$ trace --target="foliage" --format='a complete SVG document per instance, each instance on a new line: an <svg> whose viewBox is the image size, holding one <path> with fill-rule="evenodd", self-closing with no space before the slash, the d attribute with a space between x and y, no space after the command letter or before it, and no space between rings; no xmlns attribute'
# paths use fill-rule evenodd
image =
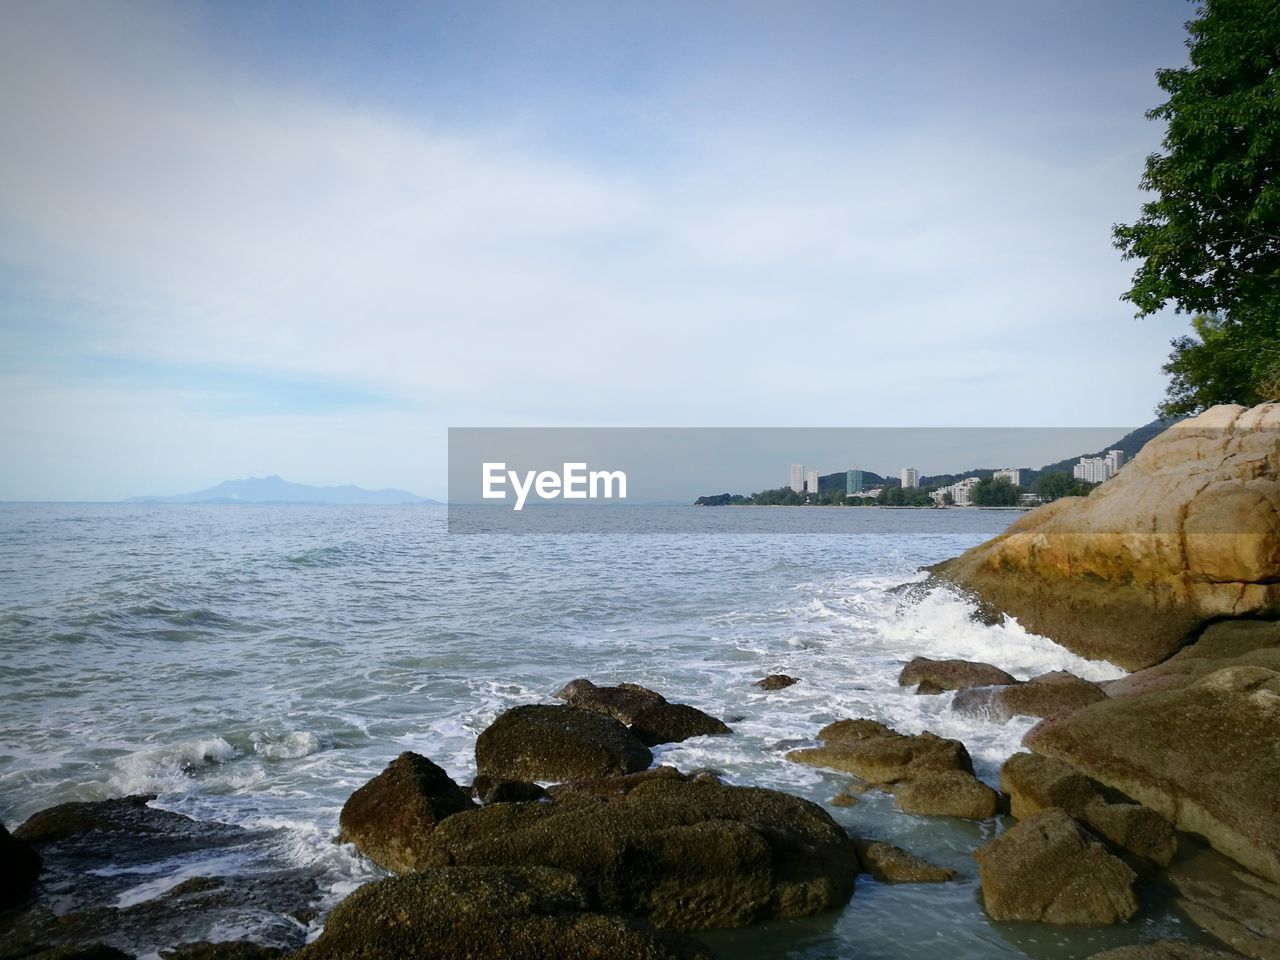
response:
<svg viewBox="0 0 1280 960"><path fill-rule="evenodd" d="M1032 483L1030 492L1046 501L1053 501L1066 496L1085 496L1097 485L1078 480L1069 474L1061 472L1049 472L1041 475Z"/></svg>
<svg viewBox="0 0 1280 960"><path fill-rule="evenodd" d="M878 495L878 504L886 506L929 506L933 503L927 488L904 488L900 486L885 486Z"/></svg>
<svg viewBox="0 0 1280 960"><path fill-rule="evenodd" d="M1280 312L1280 70L1280 0L1206 0L1188 26L1189 65L1157 71L1157 82L1170 97L1146 116L1167 122L1162 151L1148 156L1140 186L1156 194L1134 224L1114 226L1115 246L1138 264L1130 290L1123 295L1145 317L1170 304L1180 312L1200 314L1194 325L1196 336L1176 338L1166 371L1172 376L1162 416L1190 413L1216 402L1251 402L1276 398L1280 379L1280 350L1276 323Z"/></svg>
<svg viewBox="0 0 1280 960"><path fill-rule="evenodd" d="M1016 506L1020 501L1022 489L1004 478L997 479L989 478L980 480L974 486L970 492L970 502L975 505L982 506Z"/></svg>

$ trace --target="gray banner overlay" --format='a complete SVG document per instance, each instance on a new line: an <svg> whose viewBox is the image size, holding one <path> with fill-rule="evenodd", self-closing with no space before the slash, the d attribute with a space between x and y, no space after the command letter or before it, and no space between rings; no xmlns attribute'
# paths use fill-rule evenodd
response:
<svg viewBox="0 0 1280 960"><path fill-rule="evenodd" d="M1118 427L1047 428L452 428L449 432L449 531L457 534L738 533L848 532L856 521L833 518L833 511L897 511L898 521L856 522L868 532L889 533L930 523L929 516L949 515L946 530L954 529L959 514L1000 509L1013 515L1053 499L1102 491L1136 469L1132 459L1159 430ZM1257 435L1241 448L1240 457L1280 458L1280 437ZM1138 512L1117 513L1118 533L1160 533L1161 525ZM1247 495L1246 472L1209 478L1216 496ZM1199 429L1194 442L1211 446L1218 441ZM1248 533L1253 530L1232 530L1228 513L1224 528L1209 532ZM1241 442L1224 434L1220 442Z"/></svg>

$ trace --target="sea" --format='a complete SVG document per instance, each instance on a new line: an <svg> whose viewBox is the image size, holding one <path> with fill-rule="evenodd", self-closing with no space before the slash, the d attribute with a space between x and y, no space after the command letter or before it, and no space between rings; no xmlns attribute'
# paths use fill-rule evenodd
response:
<svg viewBox="0 0 1280 960"><path fill-rule="evenodd" d="M274 843L239 862L232 853L196 854L128 882L118 905L155 897L188 877L297 867L318 878L322 900L304 935L318 936L329 908L382 872L334 838L345 799L403 750L425 754L465 785L473 778L475 738L502 710L547 701L570 679L638 683L727 720L733 733L656 748L656 761L686 770L711 767L731 783L785 790L820 804L853 835L890 841L960 875L947 884L889 885L862 876L848 906L819 916L702 936L724 958L1078 958L1111 946L1196 933L1156 891L1145 892L1143 910L1128 923L1102 928L992 922L982 910L973 851L1008 826L1004 819L980 822L906 815L874 790L850 808L830 805L849 778L785 760L833 719L868 716L908 733L928 731L965 742L980 776L991 785L1033 721L987 722L953 715L950 695L918 696L896 683L903 664L916 655L989 661L1022 679L1060 668L1099 682L1122 674L1110 664L1085 660L1011 622L984 624L967 601L946 589L920 589L921 569L1001 532L1017 513L974 509L631 507L630 533L517 535L450 534L445 508L269 505L2 504L0 510L0 818L11 830L38 810L63 802L151 792L162 809L269 832ZM279 918L230 922L212 917L210 939L278 939ZM765 693L754 682L773 672L801 678L793 687ZM155 956L155 945L133 944L142 956Z"/></svg>

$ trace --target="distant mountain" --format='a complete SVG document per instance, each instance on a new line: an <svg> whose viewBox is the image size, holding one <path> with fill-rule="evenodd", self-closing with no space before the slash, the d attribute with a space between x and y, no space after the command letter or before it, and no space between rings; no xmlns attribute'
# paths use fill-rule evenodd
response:
<svg viewBox="0 0 1280 960"><path fill-rule="evenodd" d="M439 502L402 490L390 489L371 491L352 485L320 487L287 481L276 475L267 477L242 479L223 482L213 487L192 493L167 496L130 497L127 502L140 503L294 503L353 505L431 504Z"/></svg>
<svg viewBox="0 0 1280 960"><path fill-rule="evenodd" d="M1126 461L1131 460L1152 439L1185 417L1154 420L1134 430L1114 443L1110 444L1103 450L1082 454L1045 466L1034 472L1037 476L1047 473L1060 472L1071 474L1074 466L1081 457L1102 457L1109 449L1119 449L1124 452Z"/></svg>

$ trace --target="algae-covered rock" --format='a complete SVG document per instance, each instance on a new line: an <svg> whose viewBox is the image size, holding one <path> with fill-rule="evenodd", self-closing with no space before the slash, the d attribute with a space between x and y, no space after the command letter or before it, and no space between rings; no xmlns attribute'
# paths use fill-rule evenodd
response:
<svg viewBox="0 0 1280 960"><path fill-rule="evenodd" d="M1280 674L1260 667L1237 666L1220 669L1184 688L1099 703L1067 716L1043 721L1027 735L1024 742L1033 751L1065 761L1078 771L1121 792L1171 821L1178 829L1203 835L1216 849L1264 877L1280 881L1280 750Z"/></svg>
<svg viewBox="0 0 1280 960"><path fill-rule="evenodd" d="M467 793L452 780L445 771L424 756L404 751L378 775L354 792L343 807L339 820L341 839L354 844L362 854L387 870L402 872L416 869L422 842L445 817L476 807Z"/></svg>
<svg viewBox="0 0 1280 960"><path fill-rule="evenodd" d="M845 832L822 808L803 799L767 789L727 786L707 777L687 779L679 775L635 776L607 791L597 781L578 791L571 783L555 789L553 802L537 804L498 804L448 818L430 836L424 865L544 866L570 871L587 883L603 910L644 917L658 926L694 929L737 926L759 920L804 916L843 904L851 895L858 863Z"/></svg>
<svg viewBox="0 0 1280 960"><path fill-rule="evenodd" d="M946 882L955 879L955 871L936 866L894 845L878 841L854 840L859 862L864 872L883 882L894 883L931 883Z"/></svg>
<svg viewBox="0 0 1280 960"><path fill-rule="evenodd" d="M605 714L572 706L530 705L513 708L500 715L477 739L475 750L478 773L499 779L546 781L562 781L600 777L629 773L645 769L652 763L652 753L621 722Z"/></svg>
<svg viewBox="0 0 1280 960"><path fill-rule="evenodd" d="M972 687L1013 684L1018 682L1012 675L990 664L956 659L938 660L925 657L916 657L906 664L898 677L899 686L917 686L917 694L933 694Z"/></svg>
<svg viewBox="0 0 1280 960"><path fill-rule="evenodd" d="M374 882L362 887L337 906L327 920L321 937L295 955L300 960L370 960L395 957L399 960L606 960L712 960L704 947L688 936L653 929L641 921L599 913L589 887L568 872L540 867L466 867L440 868Z"/></svg>
<svg viewBox="0 0 1280 960"><path fill-rule="evenodd" d="M732 732L724 722L689 705L664 703L647 707L636 714L630 727L631 732L643 743L650 747L666 743L681 742L696 736L728 734Z"/></svg>
<svg viewBox="0 0 1280 960"><path fill-rule="evenodd" d="M1106 924L1126 920L1138 910L1132 888L1134 871L1087 836L1065 810L1050 808L1017 823L1003 835L979 849L974 855L978 865L984 903L989 914L996 920L1037 921L1058 924Z"/></svg>
<svg viewBox="0 0 1280 960"><path fill-rule="evenodd" d="M820 730L818 736L823 746L792 751L786 757L792 761L851 773L870 783L896 783L925 771L960 770L972 773L972 761L964 745L958 741L939 737L927 732L916 735L901 734L876 721L861 719L836 721Z"/></svg>
<svg viewBox="0 0 1280 960"><path fill-rule="evenodd" d="M968 772L960 770L922 771L894 788L896 804L903 812L920 815L947 816L971 819L986 819L996 815L998 807L998 796L995 791Z"/></svg>
<svg viewBox="0 0 1280 960"><path fill-rule="evenodd" d="M571 706L594 711L612 717L625 725L633 723L637 714L647 708L668 703L666 698L655 691L636 684L622 683L615 686L598 686L588 679L580 678L568 683L556 694L556 698L564 700Z"/></svg>

